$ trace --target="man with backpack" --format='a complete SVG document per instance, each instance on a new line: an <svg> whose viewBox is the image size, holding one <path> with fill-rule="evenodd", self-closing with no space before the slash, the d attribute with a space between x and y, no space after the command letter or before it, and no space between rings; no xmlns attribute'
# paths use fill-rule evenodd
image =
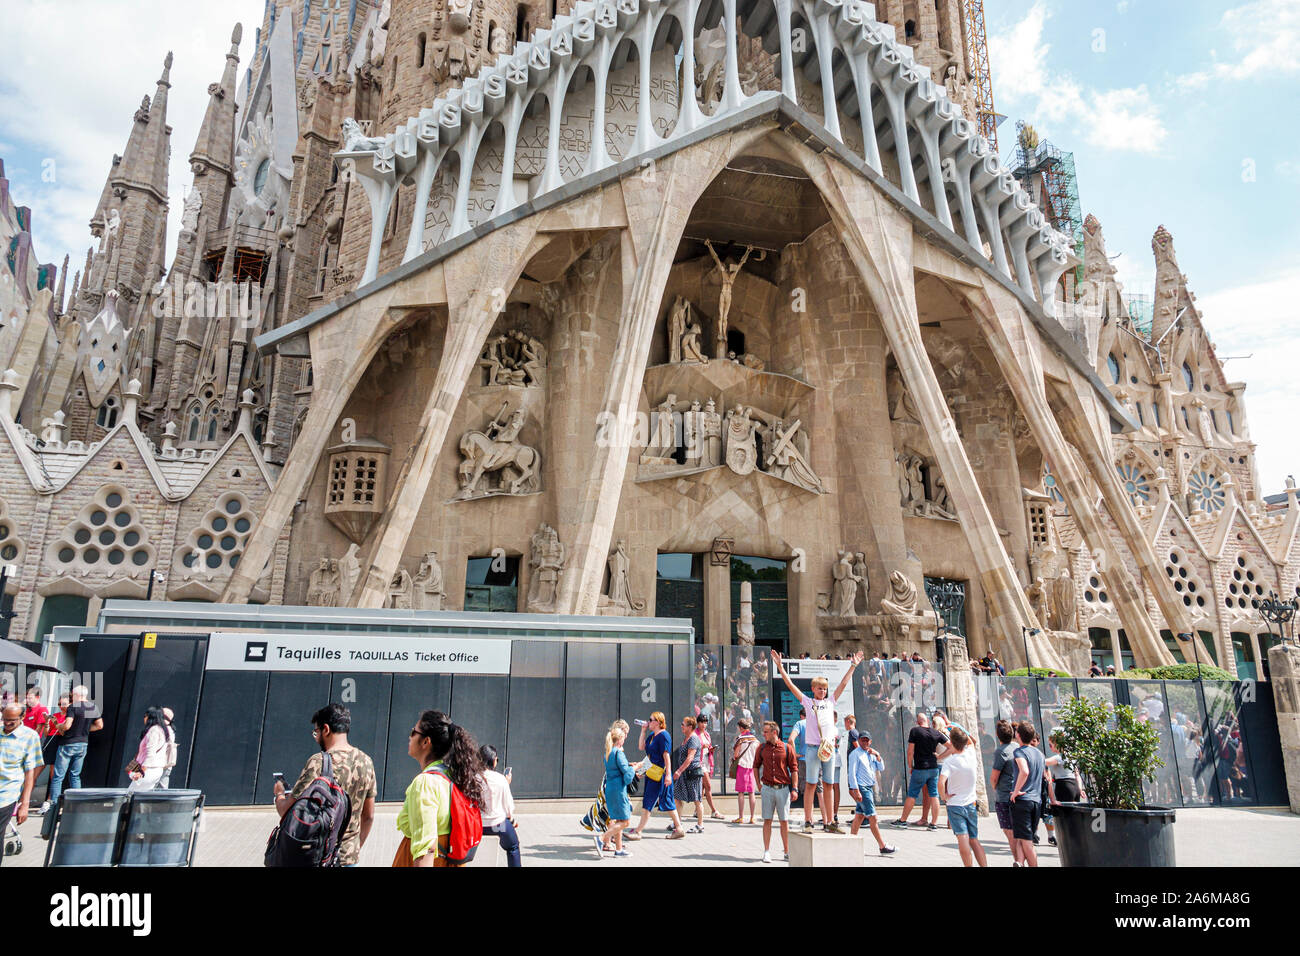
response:
<svg viewBox="0 0 1300 956"><path fill-rule="evenodd" d="M289 838L314 844L325 844L304 850L316 865L356 866L373 822L377 784L372 760L367 754L349 744L350 712L340 704L330 703L312 716L313 734L320 751L309 758L291 792L278 780L275 785L275 805L283 823L277 831L281 845ZM290 835L285 828L286 813L303 797L321 810L310 814L295 814L294 827L305 832ZM336 852L331 852L329 828L340 827ZM268 851L268 865L293 865L283 862L273 863Z"/></svg>

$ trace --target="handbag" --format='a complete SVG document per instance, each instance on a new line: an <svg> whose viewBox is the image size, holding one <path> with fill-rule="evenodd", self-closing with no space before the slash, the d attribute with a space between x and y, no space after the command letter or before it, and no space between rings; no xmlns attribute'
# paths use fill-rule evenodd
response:
<svg viewBox="0 0 1300 956"><path fill-rule="evenodd" d="M665 772L663 766L658 764L652 764L645 770L645 775L650 781L658 782L662 780Z"/></svg>
<svg viewBox="0 0 1300 956"><path fill-rule="evenodd" d="M392 863L392 867L414 867L414 861L411 853L409 837L403 836L395 855Z"/></svg>
<svg viewBox="0 0 1300 956"><path fill-rule="evenodd" d="M134 757L125 767L125 772L129 775L136 772L143 773L143 768Z"/></svg>

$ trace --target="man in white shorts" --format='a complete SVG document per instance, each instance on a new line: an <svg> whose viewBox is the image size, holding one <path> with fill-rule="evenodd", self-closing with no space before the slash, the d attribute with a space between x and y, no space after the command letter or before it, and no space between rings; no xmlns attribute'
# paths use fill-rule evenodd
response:
<svg viewBox="0 0 1300 956"><path fill-rule="evenodd" d="M821 808L824 831L830 833L843 832L834 820L837 809L829 806L832 800L831 785L837 782L836 765L836 754L833 749L827 754L820 753L824 739L833 745L835 734L834 726L835 702L848 685L854 671L863 658L861 650L855 653L834 694L829 694L829 681L823 677L814 677L811 682L813 693L811 697L799 690L790 679L783 665L780 653L774 648L771 653L773 664L790 691L800 702L806 718L805 745L806 774L804 795L805 811L804 833L812 833L811 805L819 783L824 780L828 785L822 787Z"/></svg>

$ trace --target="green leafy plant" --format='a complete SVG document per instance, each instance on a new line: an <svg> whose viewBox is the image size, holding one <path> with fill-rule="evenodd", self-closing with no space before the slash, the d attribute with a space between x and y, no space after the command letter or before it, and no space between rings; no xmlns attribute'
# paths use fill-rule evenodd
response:
<svg viewBox="0 0 1300 956"><path fill-rule="evenodd" d="M1160 740L1157 729L1150 723L1139 721L1130 705L1113 706L1106 701L1077 697L1069 700L1055 715L1060 727L1058 746L1065 760L1077 768L1093 805L1105 809L1140 809L1143 804L1142 782L1155 780L1155 771L1165 765L1158 755Z"/></svg>
<svg viewBox="0 0 1300 956"><path fill-rule="evenodd" d="M1022 667L1008 672L1007 676L1014 677L1034 676L1046 678L1050 677L1063 678L1070 678L1074 676L1064 670L1051 668L1035 667L1028 669Z"/></svg>
<svg viewBox="0 0 1300 956"><path fill-rule="evenodd" d="M1192 680L1198 679L1197 664L1180 663L1178 664L1145 668L1133 668L1122 671L1117 676L1126 679ZM1199 678L1209 681L1232 681L1237 679L1228 672L1210 664L1201 664Z"/></svg>

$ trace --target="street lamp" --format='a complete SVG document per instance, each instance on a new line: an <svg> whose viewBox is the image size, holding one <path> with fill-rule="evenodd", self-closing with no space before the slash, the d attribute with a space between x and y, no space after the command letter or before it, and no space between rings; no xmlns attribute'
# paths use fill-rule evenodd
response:
<svg viewBox="0 0 1300 956"><path fill-rule="evenodd" d="M1286 632L1286 624L1291 623L1291 640L1295 643L1295 637L1293 620L1300 605L1300 600L1294 597L1289 600L1281 600L1274 591L1270 590L1268 598L1259 601L1257 607L1261 616L1269 625L1270 638L1272 634L1272 625L1277 623L1279 640L1283 642L1287 641Z"/></svg>
<svg viewBox="0 0 1300 956"><path fill-rule="evenodd" d="M957 581L926 581L925 586L926 594L936 615L936 640L941 661L946 659L947 631L953 630L960 634L960 630L949 626L948 621L959 614L964 603L965 593L964 585Z"/></svg>
<svg viewBox="0 0 1300 956"><path fill-rule="evenodd" d="M1201 682L1202 678L1197 643L1193 634L1189 632L1181 632L1176 635L1177 639L1185 643L1190 642L1192 643L1197 672L1197 680Z"/></svg>
<svg viewBox="0 0 1300 956"><path fill-rule="evenodd" d="M1024 643L1024 651L1026 663L1027 676L1033 676L1027 640L1028 636L1035 636L1041 633L1041 629L1037 628L1032 628L1022 625L1022 639Z"/></svg>

